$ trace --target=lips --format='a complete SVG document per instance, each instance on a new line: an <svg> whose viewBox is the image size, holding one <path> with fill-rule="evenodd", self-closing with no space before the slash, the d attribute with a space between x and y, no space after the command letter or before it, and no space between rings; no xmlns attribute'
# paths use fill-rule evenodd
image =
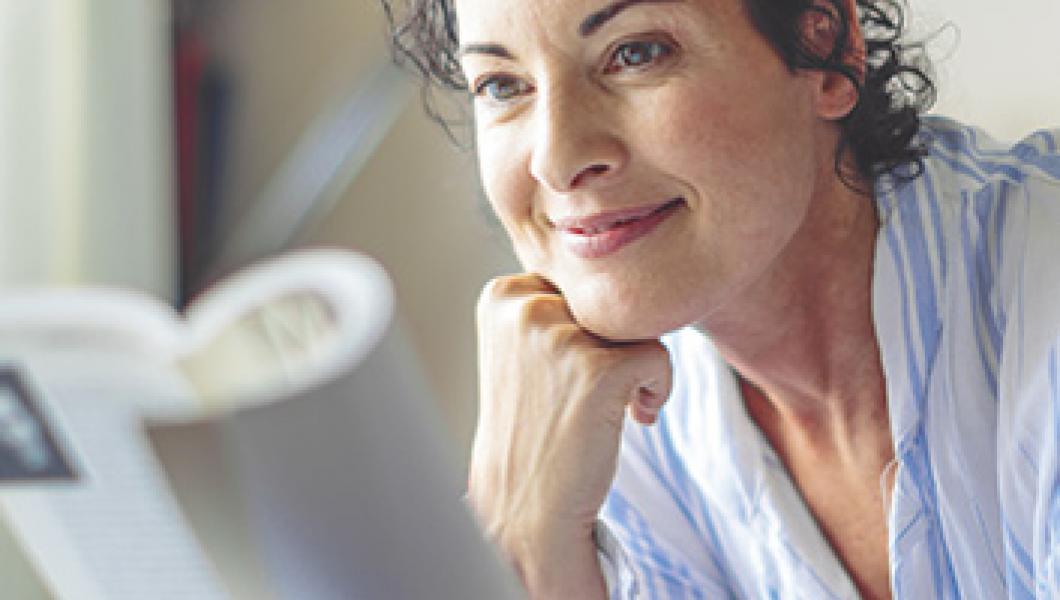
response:
<svg viewBox="0 0 1060 600"><path fill-rule="evenodd" d="M615 252L636 240L647 235L673 214L685 202L680 197L661 203L627 209L614 210L583 217L567 217L554 220L552 225L560 231L564 243L571 252L583 258L601 258Z"/></svg>

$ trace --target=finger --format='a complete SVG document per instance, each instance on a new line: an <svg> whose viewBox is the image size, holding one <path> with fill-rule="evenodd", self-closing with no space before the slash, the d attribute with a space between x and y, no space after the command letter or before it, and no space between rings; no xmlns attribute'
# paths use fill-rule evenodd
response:
<svg viewBox="0 0 1060 600"><path fill-rule="evenodd" d="M627 402L634 406L634 415L639 422L642 416L653 421L669 397L672 389L672 366L669 353L663 344L656 340L634 343L615 349L623 354L623 363L622 370L628 375L627 386L629 391Z"/></svg>
<svg viewBox="0 0 1060 600"><path fill-rule="evenodd" d="M659 413L656 411L652 411L644 408L641 402L630 402L627 406L629 417L641 425L652 425L657 421Z"/></svg>
<svg viewBox="0 0 1060 600"><path fill-rule="evenodd" d="M535 273L520 273L496 277L486 284L484 292L494 299L503 299L521 295L540 293L553 294L560 294L559 290L547 279Z"/></svg>
<svg viewBox="0 0 1060 600"><path fill-rule="evenodd" d="M563 297L555 294L541 293L534 293L526 296L518 297L515 301L515 305L518 306L520 322L524 324L539 325L547 325L563 323L569 323L575 327L568 305Z"/></svg>
<svg viewBox="0 0 1060 600"><path fill-rule="evenodd" d="M550 279L546 276L542 274L534 272L525 273L528 279L532 279L535 284L541 286L540 291L545 293L549 293L562 295L562 292L559 287Z"/></svg>

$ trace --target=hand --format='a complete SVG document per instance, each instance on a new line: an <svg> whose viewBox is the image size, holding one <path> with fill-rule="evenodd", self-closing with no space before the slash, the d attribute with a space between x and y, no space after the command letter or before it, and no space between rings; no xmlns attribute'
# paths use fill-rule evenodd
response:
<svg viewBox="0 0 1060 600"><path fill-rule="evenodd" d="M486 531L512 562L533 598L565 598L604 597L603 584L592 540L592 527L614 477L625 411L642 424L652 424L670 391L671 369L668 352L658 341L616 343L604 340L581 328L572 318L564 297L546 280L532 273L497 278L484 288L478 306L480 409L470 468L469 499Z"/></svg>

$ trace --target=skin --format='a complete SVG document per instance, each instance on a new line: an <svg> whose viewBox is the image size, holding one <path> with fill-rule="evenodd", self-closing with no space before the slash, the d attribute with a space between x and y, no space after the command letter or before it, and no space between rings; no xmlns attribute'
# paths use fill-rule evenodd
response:
<svg viewBox="0 0 1060 600"><path fill-rule="evenodd" d="M479 302L480 415L472 456L469 497L486 529L502 548L534 598L603 598L604 592L590 531L614 474L624 410L640 423L652 424L670 389L670 363L658 336L691 323L705 331L741 377L748 411L777 451L829 541L865 598L889 598L885 524L879 477L893 456L880 363L870 312L871 267L877 225L873 204L842 184L833 170L839 119L857 100L851 84L836 74L789 71L749 22L738 0L695 0L637 3L617 12L592 31L578 31L585 18L608 5L604 0L456 0L464 71L473 88L482 182L526 272L490 282ZM657 204L680 197L678 208L651 233L605 257L587 259L570 252L554 222L561 218ZM807 20L809 36L826 48L832 31L823 22Z"/></svg>

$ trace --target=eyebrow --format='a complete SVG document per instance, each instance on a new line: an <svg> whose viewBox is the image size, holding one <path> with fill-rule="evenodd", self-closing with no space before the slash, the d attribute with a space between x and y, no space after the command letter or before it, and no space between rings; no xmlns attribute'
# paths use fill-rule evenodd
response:
<svg viewBox="0 0 1060 600"><path fill-rule="evenodd" d="M508 49L501 45L490 43L478 43L476 44L469 44L461 46L458 51L458 58L462 57L469 54L479 54L498 57L505 59L514 60L514 56Z"/></svg>
<svg viewBox="0 0 1060 600"><path fill-rule="evenodd" d="M593 34L608 22L625 10L634 6L642 4L669 3L679 2L682 0L616 0L603 8L588 15L579 25L578 32L581 37L587 37ZM502 45L493 43L473 43L460 46L457 52L458 59L466 55L473 54L487 55L510 60L516 60L512 52Z"/></svg>
<svg viewBox="0 0 1060 600"><path fill-rule="evenodd" d="M593 34L605 24L626 9L636 5L652 3L666 3L677 2L681 0L616 0L605 7L591 14L582 21L578 28L578 32L581 37L587 37Z"/></svg>

